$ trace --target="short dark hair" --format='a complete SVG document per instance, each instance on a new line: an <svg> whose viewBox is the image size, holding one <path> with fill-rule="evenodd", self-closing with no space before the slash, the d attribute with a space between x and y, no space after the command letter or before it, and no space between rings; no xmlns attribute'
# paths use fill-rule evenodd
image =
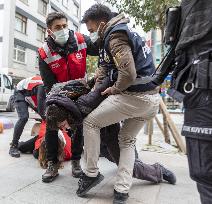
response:
<svg viewBox="0 0 212 204"><path fill-rule="evenodd" d="M68 119L68 116L67 111L64 107L56 105L57 104L52 104L47 107L47 112L46 116L47 126L49 129L54 130L59 129L58 127L58 123L63 122L63 121Z"/></svg>
<svg viewBox="0 0 212 204"><path fill-rule="evenodd" d="M67 22L67 20L68 20L65 14L60 12L53 12L49 13L46 19L46 24L48 28L52 26L54 20L57 20L65 18Z"/></svg>
<svg viewBox="0 0 212 204"><path fill-rule="evenodd" d="M83 23L87 23L90 20L94 21L98 21L102 20L106 22L110 21L113 16L113 14L111 10L106 6L102 4L95 4L89 8L84 14L83 18L81 22Z"/></svg>
<svg viewBox="0 0 212 204"><path fill-rule="evenodd" d="M68 111L65 107L57 105L58 104L52 104L47 107L47 109L46 120L48 129L54 130L58 130L58 123L60 123L66 120L67 120L68 124L74 126L75 124L75 120L69 110Z"/></svg>

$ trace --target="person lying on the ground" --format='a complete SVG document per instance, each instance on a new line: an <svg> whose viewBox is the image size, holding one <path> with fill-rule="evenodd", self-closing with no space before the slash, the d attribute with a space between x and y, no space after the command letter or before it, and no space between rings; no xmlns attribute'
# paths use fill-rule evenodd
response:
<svg viewBox="0 0 212 204"><path fill-rule="evenodd" d="M40 76L33 76L35 77L31 77L21 80L17 85L16 90L14 94L15 98L15 105L18 116L18 120L15 125L13 134L13 138L11 143L10 146L9 153L12 157L16 157L16 158L20 157L20 153L18 149L18 143L29 117L29 113L28 108L32 108L35 112L39 114L41 118L45 117L44 111L45 113L45 93L43 85L43 81L42 81Z"/></svg>
<svg viewBox="0 0 212 204"><path fill-rule="evenodd" d="M88 93L83 95L83 91L84 92L88 91L88 86L79 81L71 81L66 83L65 85L61 84L56 85L47 97L46 103L47 107L47 112L46 117L49 128L55 129L69 129L81 124L84 118L104 100L106 96L101 95L102 90L106 90L104 89L112 83L109 77L106 77L99 86L92 90ZM135 178L150 181L156 183L162 182L163 179L167 181L172 184L176 184L176 178L174 174L170 171L158 163L150 165L143 163L136 155L136 158L134 166L133 175ZM120 150L118 142L118 134L120 129L120 125L121 124L117 123L101 129L100 133L101 137L101 143L107 147L107 153L101 152L107 158L118 165L120 153Z"/></svg>
<svg viewBox="0 0 212 204"><path fill-rule="evenodd" d="M43 168L47 168L47 163L48 163L46 155L46 148L45 137L46 127L46 123L47 122L43 121L40 123L36 123L36 128L35 128L35 124L32 129L36 136L24 142L23 141L19 142L18 148L21 153L29 153L33 154L34 158L38 159L41 167ZM72 154L71 149L71 140L69 134L65 131L58 130L58 142L59 146L58 157L58 162L59 160L58 166L61 166L62 161L67 161L71 159ZM34 131L33 128L36 129L40 129Z"/></svg>

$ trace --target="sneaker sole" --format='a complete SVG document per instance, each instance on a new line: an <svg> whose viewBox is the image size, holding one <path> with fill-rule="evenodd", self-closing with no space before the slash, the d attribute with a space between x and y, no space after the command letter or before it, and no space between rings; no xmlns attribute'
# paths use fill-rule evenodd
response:
<svg viewBox="0 0 212 204"><path fill-rule="evenodd" d="M80 193L77 193L78 196L81 197L85 196L88 191L92 188L99 184L104 178L104 176L102 175L100 175L99 179L90 186L84 191Z"/></svg>
<svg viewBox="0 0 212 204"><path fill-rule="evenodd" d="M9 153L10 156L15 158L19 158L21 156L19 155L13 155Z"/></svg>
<svg viewBox="0 0 212 204"><path fill-rule="evenodd" d="M59 173L55 175L55 176L48 179L43 179L42 177L42 182L47 183L49 183L53 181L57 178L58 175L59 177Z"/></svg>
<svg viewBox="0 0 212 204"><path fill-rule="evenodd" d="M72 176L75 178L80 178L80 177L83 173L83 171L79 172L81 173L77 173L77 174L72 172Z"/></svg>
<svg viewBox="0 0 212 204"><path fill-rule="evenodd" d="M113 204L127 204L127 201L121 201L113 200Z"/></svg>

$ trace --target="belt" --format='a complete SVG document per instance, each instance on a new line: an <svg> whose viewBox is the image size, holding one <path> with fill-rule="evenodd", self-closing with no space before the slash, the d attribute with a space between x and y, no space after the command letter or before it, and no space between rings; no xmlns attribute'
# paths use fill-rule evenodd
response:
<svg viewBox="0 0 212 204"><path fill-rule="evenodd" d="M122 92L128 94L133 95L139 95L144 94L153 95L159 93L160 87L156 87L155 89L149 91L141 92L128 91L124 91Z"/></svg>

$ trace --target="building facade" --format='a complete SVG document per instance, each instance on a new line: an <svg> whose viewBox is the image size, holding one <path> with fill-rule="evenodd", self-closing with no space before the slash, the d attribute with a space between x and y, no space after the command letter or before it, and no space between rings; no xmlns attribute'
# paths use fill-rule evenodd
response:
<svg viewBox="0 0 212 204"><path fill-rule="evenodd" d="M38 55L37 51L39 47L43 44L46 34L46 27L45 22L47 14L54 11L57 11L65 13L68 19L69 28L73 30L79 30L80 26L81 6L81 0L8 0L0 0L0 72L2 72L10 75L14 78L19 79L31 76L39 72L38 69Z"/></svg>

